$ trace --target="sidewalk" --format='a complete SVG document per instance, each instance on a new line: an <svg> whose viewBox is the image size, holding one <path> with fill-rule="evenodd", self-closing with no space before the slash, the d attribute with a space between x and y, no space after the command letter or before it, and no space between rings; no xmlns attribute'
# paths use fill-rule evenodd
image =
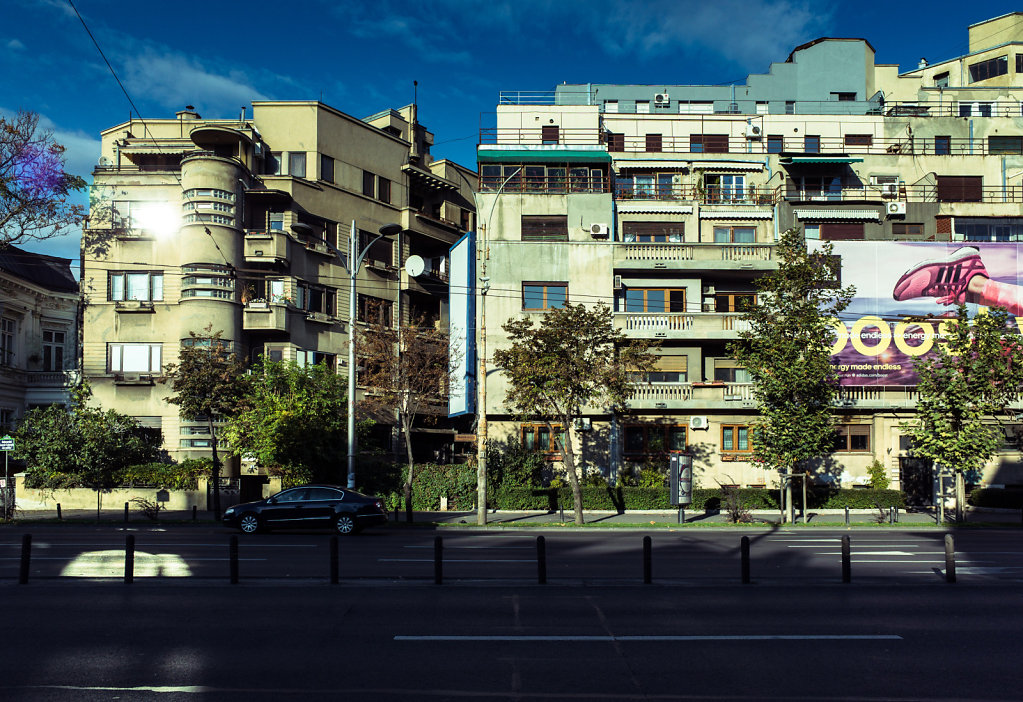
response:
<svg viewBox="0 0 1023 702"><path fill-rule="evenodd" d="M585 524L593 528L651 527L676 528L724 527L728 525L726 513L686 510L684 527L679 521L679 513L675 510L640 511L620 513L610 511L585 511L584 516ZM574 525L574 514L571 510L559 511L492 511L487 514L487 527L534 527ZM97 524L96 510L63 510L60 522L56 510L26 510L16 512L15 524L37 523L68 524ZM155 522L134 510L129 513L129 523L135 526L161 524L184 526L194 524L208 527L219 523L214 518L212 511L197 511L194 522L192 511L161 511ZM966 525L983 525L1013 527L1023 527L1023 517L1020 510L1008 509L970 508L965 515ZM476 511L416 511L413 522L418 525L438 525L455 528L476 528L477 516ZM845 527L845 510L808 510L806 527ZM926 528L936 526L933 508L926 510L898 510L897 526ZM875 526L879 515L878 510L849 510L850 526ZM777 510L753 510L751 514L754 525L779 525L782 517ZM124 524L124 511L120 510L102 510L98 524L105 525ZM392 524L404 524L404 511L388 513ZM802 515L796 512L796 524L803 527ZM945 519L951 519L953 512L947 511Z"/></svg>

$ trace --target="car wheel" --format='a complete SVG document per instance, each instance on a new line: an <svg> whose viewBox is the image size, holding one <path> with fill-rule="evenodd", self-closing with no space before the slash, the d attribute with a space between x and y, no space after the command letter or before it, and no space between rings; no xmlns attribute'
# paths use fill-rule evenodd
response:
<svg viewBox="0 0 1023 702"><path fill-rule="evenodd" d="M348 535L356 533L357 529L356 522L354 516L349 514L340 514L335 521L335 529L338 534Z"/></svg>
<svg viewBox="0 0 1023 702"><path fill-rule="evenodd" d="M239 521L239 528L243 533L250 534L257 532L260 528L259 518L255 514L247 513L242 515Z"/></svg>

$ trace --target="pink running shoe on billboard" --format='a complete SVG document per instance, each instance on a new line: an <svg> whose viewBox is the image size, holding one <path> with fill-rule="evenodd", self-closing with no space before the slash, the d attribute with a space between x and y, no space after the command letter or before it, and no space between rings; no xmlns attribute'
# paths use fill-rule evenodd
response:
<svg viewBox="0 0 1023 702"><path fill-rule="evenodd" d="M910 268L897 282L893 291L893 299L900 301L923 297L935 297L940 304L960 304L965 302L968 282L976 275L988 275L981 258L979 250L974 247L962 247L943 258L923 261Z"/></svg>

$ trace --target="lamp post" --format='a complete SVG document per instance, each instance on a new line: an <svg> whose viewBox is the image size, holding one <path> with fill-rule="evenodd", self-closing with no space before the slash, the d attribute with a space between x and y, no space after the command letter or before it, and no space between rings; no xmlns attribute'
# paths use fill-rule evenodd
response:
<svg viewBox="0 0 1023 702"><path fill-rule="evenodd" d="M356 439L354 414L355 406L356 375L355 344L355 328L357 313L356 279L363 260L372 246L382 238L399 234L403 229L402 225L395 223L385 224L379 228L378 235L363 248L356 258L358 247L358 231L353 219L350 231L348 269L350 277L349 306L348 393L347 404L348 422L347 488L355 489L355 455L357 446Z"/></svg>

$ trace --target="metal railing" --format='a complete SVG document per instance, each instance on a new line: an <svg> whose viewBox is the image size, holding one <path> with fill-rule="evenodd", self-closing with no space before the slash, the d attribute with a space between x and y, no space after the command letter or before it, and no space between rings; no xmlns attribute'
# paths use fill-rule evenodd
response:
<svg viewBox="0 0 1023 702"><path fill-rule="evenodd" d="M778 188L753 186L745 187L727 187L684 185L675 184L669 185L657 184L639 185L627 181L615 183L615 198L621 200L677 200L694 201L703 204L744 205L762 205L769 206L775 204L779 193Z"/></svg>
<svg viewBox="0 0 1023 702"><path fill-rule="evenodd" d="M653 262L714 261L759 261L768 262L773 260L773 245L767 244L684 243L651 243L615 242L615 260L625 262Z"/></svg>
<svg viewBox="0 0 1023 702"><path fill-rule="evenodd" d="M505 184L505 176L480 176L479 181L479 192L507 192L549 194L603 193L610 192L610 179L606 177L578 176L557 177L551 176L524 176L518 175L513 177Z"/></svg>

